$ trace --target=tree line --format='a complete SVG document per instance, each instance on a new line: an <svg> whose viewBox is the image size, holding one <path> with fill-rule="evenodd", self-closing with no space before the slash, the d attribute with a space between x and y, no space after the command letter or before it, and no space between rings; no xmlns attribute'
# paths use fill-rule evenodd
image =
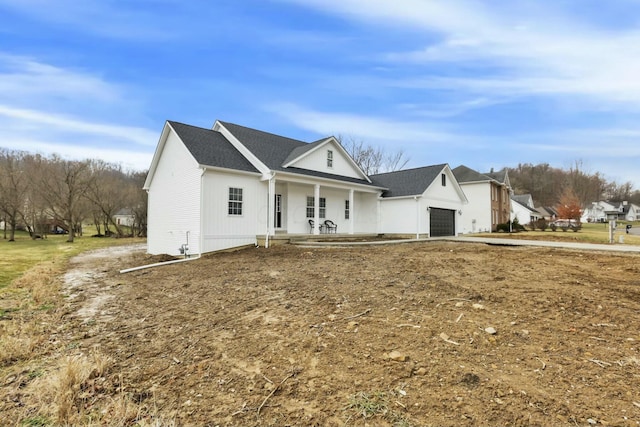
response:
<svg viewBox="0 0 640 427"><path fill-rule="evenodd" d="M98 235L133 235L146 236L147 194L142 189L147 172L126 172L118 165L94 159L78 160L66 160L57 155L47 156L20 151L0 148L0 219L4 224L4 237L11 241L15 240L15 230L24 227L33 239L45 235L56 229L68 233L68 242L73 242L75 237L82 234L82 224L89 222L95 224ZM133 227L124 227L115 220L114 215L122 209L127 209L134 217Z"/></svg>
<svg viewBox="0 0 640 427"><path fill-rule="evenodd" d="M552 167L546 163L534 165L529 163L520 164L514 168L507 168L510 182L515 194L531 194L536 206L547 206L551 207L566 204L561 202L567 198L575 198L580 206L584 207L596 201L605 200L613 202L627 201L640 205L640 190L634 190L633 184L629 181L621 184L614 181L608 181L599 172L591 173L585 171L580 161L576 161L568 170Z"/></svg>

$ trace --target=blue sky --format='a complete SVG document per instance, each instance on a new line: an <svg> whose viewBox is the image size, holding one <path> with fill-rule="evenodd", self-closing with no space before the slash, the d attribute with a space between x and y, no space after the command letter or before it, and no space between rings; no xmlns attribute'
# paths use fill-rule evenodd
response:
<svg viewBox="0 0 640 427"><path fill-rule="evenodd" d="M640 183L640 0L512 0L508 2L460 0L188 0L0 0L0 147L77 158L100 158L138 171L148 168L165 119L211 128L216 118L306 141L334 134L357 139L392 152L403 150L411 167L448 163L453 167L464 164L481 172L524 163L546 163L567 169L577 163L588 173L600 172L611 181Z"/></svg>

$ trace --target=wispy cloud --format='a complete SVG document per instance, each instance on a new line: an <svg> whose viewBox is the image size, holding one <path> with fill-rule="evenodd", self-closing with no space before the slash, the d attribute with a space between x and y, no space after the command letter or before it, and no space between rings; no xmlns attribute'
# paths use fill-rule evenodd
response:
<svg viewBox="0 0 640 427"><path fill-rule="evenodd" d="M50 133L55 131L67 133L84 134L88 141L95 136L108 137L116 139L119 141L126 141L145 146L152 146L156 144L157 140L157 132L153 132L143 128L89 122L82 120L45 112L31 110L11 108L11 107L0 105L0 116L11 119L12 124L10 125L0 118L0 123L5 122L6 125L13 127L30 128L34 130L38 129L42 132L46 132Z"/></svg>
<svg viewBox="0 0 640 427"><path fill-rule="evenodd" d="M635 28L599 28L574 20L571 14L556 5L536 7L531 2L519 2L503 7L485 6L486 2L458 0L438 1L405 0L401 7L384 0L290 0L353 20L367 21L376 25L388 26L395 31L419 31L424 35L414 43L423 45L413 50L402 50L380 54L380 60L396 64L424 65L422 76L401 80L398 84L407 87L447 90L465 90L477 95L492 96L548 96L573 95L592 99L594 105L604 102L613 104L636 105L640 94L640 31ZM433 71L433 63L454 63L460 65L444 76L442 68ZM464 69L473 66L473 75L466 75Z"/></svg>
<svg viewBox="0 0 640 427"><path fill-rule="evenodd" d="M322 136L334 134L359 138L369 141L383 142L389 144L408 143L412 142L426 144L447 142L454 143L460 137L443 129L443 125L431 125L422 121L412 121L394 120L386 118L349 113L316 111L293 103L282 102L263 106L265 110L284 119L299 128L314 132Z"/></svg>

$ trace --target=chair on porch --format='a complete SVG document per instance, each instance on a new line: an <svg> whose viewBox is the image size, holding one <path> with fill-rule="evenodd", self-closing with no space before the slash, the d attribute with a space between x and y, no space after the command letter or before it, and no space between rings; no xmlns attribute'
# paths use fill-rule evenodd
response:
<svg viewBox="0 0 640 427"><path fill-rule="evenodd" d="M337 226L333 221L329 220L325 220L324 223L325 228L327 233L337 233Z"/></svg>
<svg viewBox="0 0 640 427"><path fill-rule="evenodd" d="M310 230L310 234L313 234L314 228L314 224L315 224L313 219L309 219L308 222L309 222ZM322 233L322 230L323 226L321 223L319 226L319 232Z"/></svg>

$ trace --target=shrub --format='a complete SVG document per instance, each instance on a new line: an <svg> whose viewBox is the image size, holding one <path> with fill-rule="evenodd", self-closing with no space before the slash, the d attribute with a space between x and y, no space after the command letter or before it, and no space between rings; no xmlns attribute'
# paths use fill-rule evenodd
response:
<svg viewBox="0 0 640 427"><path fill-rule="evenodd" d="M545 231L548 227L549 225L546 219L542 218L535 221L535 228L540 229L538 230Z"/></svg>

